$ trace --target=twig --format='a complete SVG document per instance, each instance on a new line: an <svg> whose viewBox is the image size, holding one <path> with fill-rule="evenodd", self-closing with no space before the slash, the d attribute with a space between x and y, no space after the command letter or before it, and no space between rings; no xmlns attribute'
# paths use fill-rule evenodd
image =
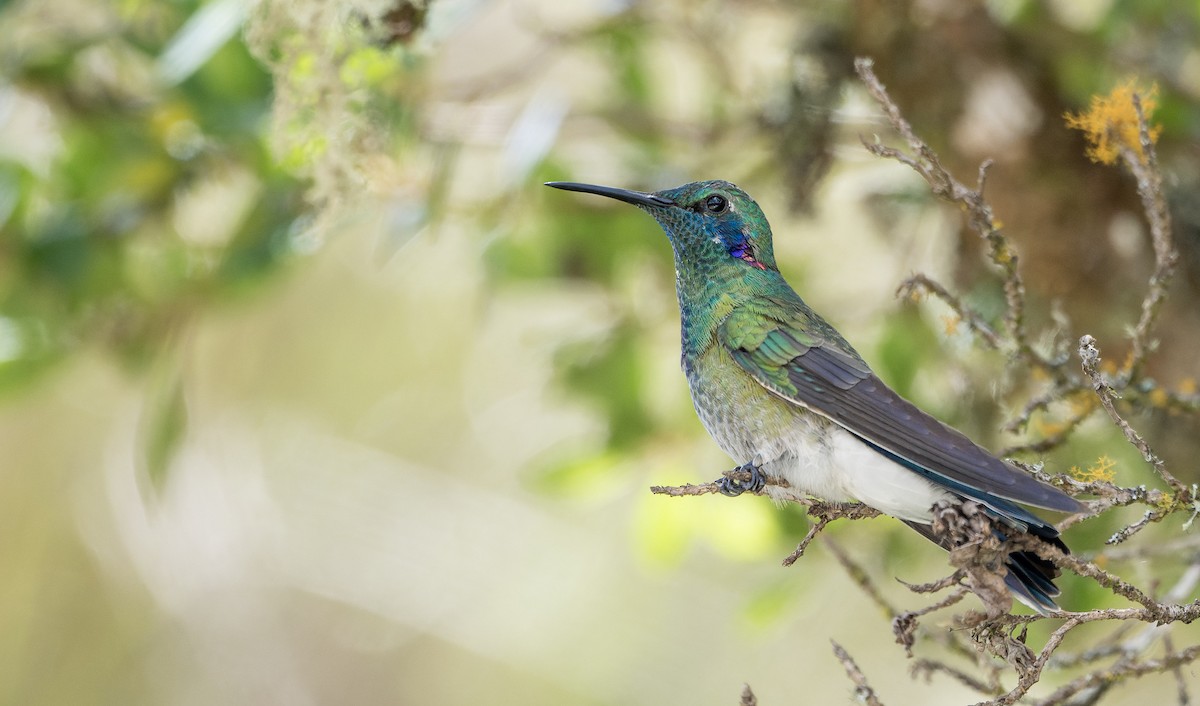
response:
<svg viewBox="0 0 1200 706"><path fill-rule="evenodd" d="M1018 415L1003 426L1003 430L1010 433L1017 433L1023 430L1035 412L1047 410L1052 403L1068 398L1079 391L1084 389L1081 385L1064 388L1056 387L1028 401ZM1068 433L1081 421L1089 415L1094 406L1089 405L1084 412L1072 416L1077 421L1064 431ZM1005 452L998 455L1010 455Z"/></svg>
<svg viewBox="0 0 1200 706"><path fill-rule="evenodd" d="M913 584L897 579L901 583L914 593L932 593L940 591L948 587L953 586L960 585L964 575L962 569L957 569L951 574L935 581L922 584Z"/></svg>
<svg viewBox="0 0 1200 706"><path fill-rule="evenodd" d="M1145 512L1141 519L1116 532L1105 541L1105 545L1115 545L1124 542L1151 524L1159 521L1166 517L1168 513L1158 510L1150 510Z"/></svg>
<svg viewBox="0 0 1200 706"><path fill-rule="evenodd" d="M808 546L816 537L832 520L827 518L819 518L810 527L804 538L801 541L793 552L783 559L782 566L790 566L803 556Z"/></svg>
<svg viewBox="0 0 1200 706"><path fill-rule="evenodd" d="M1053 475L1045 473L1028 464L1015 460L1010 460L1011 463L1032 473L1038 480L1062 489L1073 495L1087 494L1099 496L1097 500L1084 501L1085 511L1073 515L1058 523L1059 531L1064 530L1084 520L1095 517L1114 507L1121 507L1136 504L1143 504L1158 510L1166 508L1168 514L1182 509L1181 502L1186 503L1186 498L1180 500L1159 489L1148 488L1144 486L1128 487L1121 487L1106 481L1079 481L1063 474Z"/></svg>
<svg viewBox="0 0 1200 706"><path fill-rule="evenodd" d="M1078 574L1092 579L1112 592L1140 605L1140 608L1117 609L1099 609L1085 613L1073 613L1073 620L1083 618L1090 620L1103 619L1135 620L1160 624L1179 622L1189 623L1200 618L1200 600L1185 604L1160 602L1126 581L1102 569L1094 563L1066 553L1052 545L1025 537L1018 536L1006 542L1015 550L1032 552L1062 568L1068 569ZM1021 621L1022 616L998 616L992 622L996 624L1014 624Z"/></svg>
<svg viewBox="0 0 1200 706"><path fill-rule="evenodd" d="M763 489L755 493L760 495L768 494L775 499L796 503L805 506L809 515L820 520L825 520L822 526L836 519L858 520L879 517L883 513L862 503L837 503L825 501L798 493L785 479L772 476L765 476ZM678 486L666 486L656 485L650 487L650 493L674 497L693 496L722 493L722 488L719 479L704 484L685 484ZM722 473L725 478L745 483L751 481L751 474L747 471L734 469Z"/></svg>
<svg viewBox="0 0 1200 706"><path fill-rule="evenodd" d="M1136 662L1138 658L1148 650L1159 636L1163 637L1165 648L1169 653L1174 651L1166 625L1152 625L1144 629L1138 634L1115 646L1115 653L1121 657L1110 667L1110 671L1124 669ZM1200 564L1193 564L1180 578L1172 589L1161 600L1167 603L1179 602L1190 594L1200 577ZM1071 703L1080 705L1096 703L1108 690L1114 682L1108 681L1096 685L1088 686L1078 691ZM1172 671L1180 673L1179 665L1175 665Z"/></svg>
<svg viewBox="0 0 1200 706"><path fill-rule="evenodd" d="M1102 557L1104 561L1111 562L1143 560L1164 555L1183 556L1200 548L1200 534L1193 533L1184 536L1143 546L1129 547L1122 547L1104 551L1089 559L1096 560Z"/></svg>
<svg viewBox="0 0 1200 706"><path fill-rule="evenodd" d="M892 620L892 629L897 643L904 647L907 657L913 657L912 648L915 642L916 631L919 626L918 618L958 603L970 593L970 589L961 584L967 573L959 567L951 574L935 581L921 584L911 584L899 579L896 580L913 592L919 594L935 593L950 587L956 588L943 599L925 607L899 614ZM963 638L964 633L960 631L938 631L933 633L933 637L956 654L968 658L976 658L979 668L988 673L990 683L997 685L989 689L985 693L999 692L998 681L998 671L994 664L987 661L981 652Z"/></svg>
<svg viewBox="0 0 1200 706"><path fill-rule="evenodd" d="M986 159L979 167L975 189L968 188L947 171L931 148L916 135L873 71L871 59L861 57L855 60L855 69L868 91L884 111L891 125L907 144L911 154L862 138L865 148L877 156L896 160L910 167L926 180L934 194L950 201L959 203L966 211L970 227L988 243L990 261L1002 272L1007 309L1005 315L1005 333L1015 349L1016 357L1045 370L1060 386L1070 381L1062 363L1051 362L1032 348L1025 327L1025 288L1018 266L1018 257L997 226L990 207L982 195L991 161Z"/></svg>
<svg viewBox="0 0 1200 706"><path fill-rule="evenodd" d="M822 536L822 541L843 568L859 588L868 595L889 619L896 618L897 610L886 600L863 567L852 559L839 544L827 536Z"/></svg>
<svg viewBox="0 0 1200 706"><path fill-rule="evenodd" d="M650 487L651 493L676 497L723 493L720 480L715 480L710 482L701 484L685 484L678 486L664 486L656 485ZM724 478L740 482L744 484L750 482L752 477L750 472L737 469L732 469L723 473ZM790 490L790 486L785 479L772 476L764 476L764 487L775 487L778 492ZM798 502L806 502L807 498L797 494L794 499ZM765 491L759 490L756 494L761 494Z"/></svg>
<svg viewBox="0 0 1200 706"><path fill-rule="evenodd" d="M739 706L757 706L757 699L748 683L743 685L743 689L740 696Z"/></svg>
<svg viewBox="0 0 1200 706"><path fill-rule="evenodd" d="M1008 692L993 700L980 703L975 706L1010 706L1026 694L1039 679L1051 656L1058 648L1069 633L1080 625L1101 620L1144 620L1149 617L1145 608L1131 608L1125 609L1097 610L1071 616L1066 622L1052 633L1037 657L1028 668L1022 671L1017 685ZM1069 685L1074 687L1057 698L1051 697L1043 702L1048 704L1060 702L1062 698L1078 692L1091 684L1088 680L1097 672L1082 677ZM1120 678L1156 671L1161 671L1164 667L1139 671L1123 670ZM1200 610L1191 618L1200 617ZM1193 649L1200 649L1199 644Z"/></svg>
<svg viewBox="0 0 1200 706"><path fill-rule="evenodd" d="M1140 377L1148 353L1152 346L1151 335L1174 275L1179 255L1174 246L1169 211L1165 200L1155 147L1144 111L1141 97L1135 92L1131 98L1137 115L1140 147L1140 154L1127 145L1121 146L1121 157L1136 179L1138 192L1149 224L1155 256L1155 269L1150 279L1150 287L1142 304L1141 314L1134 330L1131 354L1122 377L1126 384Z"/></svg>
<svg viewBox="0 0 1200 706"><path fill-rule="evenodd" d="M1044 706L1049 706L1063 703L1065 699L1088 688L1111 685L1129 678L1166 671L1197 660L1200 656L1200 645L1194 645L1184 650L1167 654L1159 659L1142 662L1132 662L1110 668L1089 673L1061 687L1045 698L1035 703ZM1014 702L997 700L997 706Z"/></svg>
<svg viewBox="0 0 1200 706"><path fill-rule="evenodd" d="M1200 615L1200 602L1186 606L1164 604L1157 601L1137 587L1099 567L1095 563L1086 561L1043 542L1021 542L1019 537L1017 543L1022 544L1021 549L1031 551L1061 567L1092 579L1112 592L1144 607L1153 621L1162 623L1183 620L1193 620Z"/></svg>
<svg viewBox="0 0 1200 706"><path fill-rule="evenodd" d="M1171 669L1176 681L1177 693L1177 698L1180 706L1188 706L1190 703L1190 698L1186 680L1182 668L1182 664L1175 664ZM1168 634L1163 640L1164 646L1168 653L1175 653L1174 642Z"/></svg>
<svg viewBox="0 0 1200 706"><path fill-rule="evenodd" d="M918 273L903 281L897 289L897 296L910 297L921 291L934 296L941 300L954 311L957 316L989 347L995 349L1004 349L1002 337L983 318L979 313L950 292L942 285L925 274Z"/></svg>
<svg viewBox="0 0 1200 706"><path fill-rule="evenodd" d="M1164 462L1153 452L1149 445L1116 410L1114 401L1115 393L1109 383L1099 371L1100 353L1094 338L1089 335L1083 335L1079 342L1079 354L1085 375L1089 378L1102 406L1114 423L1122 432L1131 445L1137 448L1144 458L1180 498L1188 492L1188 488L1166 469Z"/></svg>
<svg viewBox="0 0 1200 706"><path fill-rule="evenodd" d="M883 706L861 670L851 656L836 641L831 641L833 652L843 666L848 676L855 685L855 693L857 702L873 706Z"/></svg>
<svg viewBox="0 0 1200 706"><path fill-rule="evenodd" d="M1007 457L1023 453L1044 453L1059 447L1067 441L1082 422L1091 416L1092 410L1072 417L1067 420L1059 431L1036 441L1013 445L1000 450L997 454L1002 457Z"/></svg>
<svg viewBox="0 0 1200 706"><path fill-rule="evenodd" d="M685 484L678 486L666 486L656 485L650 487L651 493L673 497L694 496L710 494L717 494L721 492L716 481L702 484Z"/></svg>
<svg viewBox="0 0 1200 706"><path fill-rule="evenodd" d="M924 676L927 680L934 672L941 672L957 680L969 688L986 695L996 695L999 690L996 685L986 683L959 669L938 660L921 659L915 661L911 667L910 672L914 678Z"/></svg>
<svg viewBox="0 0 1200 706"><path fill-rule="evenodd" d="M920 609L899 614L893 618L892 627L896 642L904 647L908 657L913 657L912 648L915 642L915 633L919 623L917 619L927 614L957 603L968 594L968 589L960 585L956 590L940 601ZM956 579L955 583L961 580L963 574L962 570L957 570L949 578ZM939 585L941 581L916 587L910 586L910 589L922 588ZM934 590L942 590L940 586Z"/></svg>
<svg viewBox="0 0 1200 706"><path fill-rule="evenodd" d="M859 520L877 517L883 514L873 508L860 503L830 503L809 498L805 498L802 504L806 504L808 514L816 520L793 552L783 559L782 566L790 566L802 557L810 544L825 527L833 521L839 519Z"/></svg>

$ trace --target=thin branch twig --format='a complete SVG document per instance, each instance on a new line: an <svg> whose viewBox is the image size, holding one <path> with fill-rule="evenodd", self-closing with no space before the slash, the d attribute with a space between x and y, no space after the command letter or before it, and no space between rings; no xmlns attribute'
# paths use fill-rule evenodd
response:
<svg viewBox="0 0 1200 706"><path fill-rule="evenodd" d="M995 349L1003 349L1004 343L1000 334L995 331L978 312L954 295L937 281L922 273L918 273L903 281L897 289L896 294L901 297L912 297L921 292L934 296L942 301L953 310L958 317L989 347Z"/></svg>
<svg viewBox="0 0 1200 706"><path fill-rule="evenodd" d="M748 683L743 685L743 689L740 696L739 706L757 706L757 699Z"/></svg>
<svg viewBox="0 0 1200 706"><path fill-rule="evenodd" d="M843 666L848 676L855 685L857 702L871 706L883 706L861 670L851 656L837 642L831 641L833 652Z"/></svg>
<svg viewBox="0 0 1200 706"><path fill-rule="evenodd" d="M1177 495L1182 496L1188 492L1188 488L1166 469L1164 462L1153 451L1145 440L1141 436L1117 411L1114 403L1115 393L1112 387L1099 370L1100 353L1093 336L1083 335L1079 342L1079 354L1084 372L1090 381L1099 398L1101 405L1126 438L1142 455L1145 460L1152 465L1155 471L1172 489Z"/></svg>
<svg viewBox="0 0 1200 706"><path fill-rule="evenodd" d="M865 569L851 558L847 552L836 542L827 536L822 536L822 541L843 568L860 589L871 598L871 599L889 619L894 619L897 615L897 610L888 602Z"/></svg>
<svg viewBox="0 0 1200 706"><path fill-rule="evenodd" d="M966 211L969 225L988 245L990 261L1002 272L1007 309L1005 315L1005 333L1015 349L1015 357L1042 369L1061 385L1070 381L1063 364L1050 361L1032 348L1025 325L1025 288L1017 255L997 226L991 208L982 195L991 161L986 159L980 166L974 190L965 186L945 169L932 149L916 135L873 71L873 61L864 57L855 60L855 69L867 90L883 110L890 124L906 143L911 154L862 138L865 148L877 156L895 160L907 165L924 178L935 195L960 204Z"/></svg>
<svg viewBox="0 0 1200 706"><path fill-rule="evenodd" d="M1134 330L1131 355L1123 375L1123 381L1128 384L1140 377L1148 353L1152 347L1151 336L1175 272L1179 256L1173 241L1170 214L1164 196L1156 151L1144 111L1142 97L1134 92L1132 99L1138 121L1140 154L1128 146L1121 146L1121 157L1136 179L1138 192L1149 224L1155 256L1155 269L1150 279L1150 287L1143 302L1140 316Z"/></svg>

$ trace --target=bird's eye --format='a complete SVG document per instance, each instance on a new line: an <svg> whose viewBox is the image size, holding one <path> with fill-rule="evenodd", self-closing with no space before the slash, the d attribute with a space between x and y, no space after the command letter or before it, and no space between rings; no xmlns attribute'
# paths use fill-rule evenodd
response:
<svg viewBox="0 0 1200 706"><path fill-rule="evenodd" d="M712 194L704 202L705 209L710 213L717 214L726 210L728 203L726 198L717 194Z"/></svg>

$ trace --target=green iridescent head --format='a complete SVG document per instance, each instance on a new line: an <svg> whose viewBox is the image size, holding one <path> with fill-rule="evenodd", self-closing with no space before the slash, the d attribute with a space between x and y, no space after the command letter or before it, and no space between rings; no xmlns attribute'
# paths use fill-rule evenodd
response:
<svg viewBox="0 0 1200 706"><path fill-rule="evenodd" d="M703 269L713 274L733 275L746 273L746 268L763 271L777 271L771 240L771 232L764 214L752 198L738 187L728 182L716 180L690 183L675 188L649 193L573 182L550 182L545 185L556 188L605 196L636 205L653 216L664 229L675 251L677 262L701 265Z"/></svg>

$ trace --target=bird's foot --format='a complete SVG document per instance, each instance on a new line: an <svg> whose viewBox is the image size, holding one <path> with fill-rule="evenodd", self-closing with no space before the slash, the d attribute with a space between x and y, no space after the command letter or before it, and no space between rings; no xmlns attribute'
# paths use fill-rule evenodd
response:
<svg viewBox="0 0 1200 706"><path fill-rule="evenodd" d="M724 496L735 497L747 491L756 493L762 490L765 485L766 478L758 464L752 461L736 468L733 472L746 472L750 474L749 481L743 481L732 478L727 475L716 481L717 487Z"/></svg>

